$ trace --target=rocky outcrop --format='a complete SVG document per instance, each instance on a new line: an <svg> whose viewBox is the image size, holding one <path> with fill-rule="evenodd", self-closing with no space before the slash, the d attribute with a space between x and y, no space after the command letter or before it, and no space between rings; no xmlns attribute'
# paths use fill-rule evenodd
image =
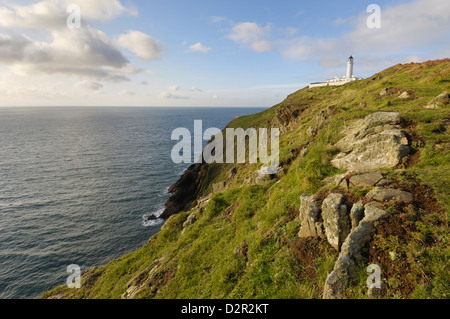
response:
<svg viewBox="0 0 450 319"><path fill-rule="evenodd" d="M196 222L197 220L197 212L193 212L193 213L189 215L185 222L183 224L183 228L185 228L190 226Z"/></svg>
<svg viewBox="0 0 450 319"><path fill-rule="evenodd" d="M371 202L364 206L364 217L347 237L341 248L340 254L336 262L333 270L328 276L325 283L323 294L323 299L338 299L342 298L348 285L350 280L356 277L355 268L356 262L361 259L361 250L372 238L375 232L375 228L374 223L379 220L388 217L389 213L381 209L379 204L375 202Z"/></svg>
<svg viewBox="0 0 450 319"><path fill-rule="evenodd" d="M398 125L401 121L399 113L378 112L368 116L352 124L342 132L346 135L334 146L341 151L331 162L336 168L352 171L363 171L394 167L399 164L402 160L409 152L408 140L406 136L400 129Z"/></svg>
<svg viewBox="0 0 450 319"><path fill-rule="evenodd" d="M400 99L410 99L411 97L410 93L406 91L405 91L397 97Z"/></svg>
<svg viewBox="0 0 450 319"><path fill-rule="evenodd" d="M351 185L363 187L369 187L377 185L383 178L383 176L380 171L376 171L372 172L364 173L363 174L352 176L349 181Z"/></svg>
<svg viewBox="0 0 450 319"><path fill-rule="evenodd" d="M300 212L299 217L302 222L298 235L300 238L317 237L324 237L323 226L322 222L319 221L320 214L320 210L314 196L308 196L304 194L300 197L301 203Z"/></svg>
<svg viewBox="0 0 450 319"><path fill-rule="evenodd" d="M362 201L359 201L359 202L353 205L350 212L350 217L351 221L352 231L357 227L364 216L364 205Z"/></svg>
<svg viewBox="0 0 450 319"><path fill-rule="evenodd" d="M288 104L284 106L277 109L276 113L274 118L272 127L278 127L280 130L280 134L284 134L294 126L300 114L303 110L293 106L293 105Z"/></svg>
<svg viewBox="0 0 450 319"><path fill-rule="evenodd" d="M330 193L320 205L316 195L309 196L304 193L300 198L301 202L299 217L301 221L300 230L298 234L299 238L318 237L325 238L334 249L340 252L335 264L333 270L328 276L325 283L323 294L323 299L338 299L343 297L350 281L356 277L356 263L362 259L361 251L373 237L376 231L375 223L380 220L389 217L390 213L384 210L382 203L378 202L390 200L401 201L413 201L411 193L400 190L375 187L366 195L366 199L352 204L348 202L345 196L339 193ZM383 180L383 175L378 172L370 172L361 175L361 183L365 185L375 184ZM372 294L381 293L377 290L370 293ZM374 200L365 204L370 199ZM341 180L341 176L335 180Z"/></svg>
<svg viewBox="0 0 450 319"><path fill-rule="evenodd" d="M433 109L437 109L445 106L449 104L450 104L450 95L448 92L444 92L432 100L426 105L425 104L424 108Z"/></svg>
<svg viewBox="0 0 450 319"><path fill-rule="evenodd" d="M252 175L252 179L254 184L260 185L264 184L277 177L278 172L279 172L281 177L283 170L283 168L279 166L277 174L271 174L271 172L270 167L263 166L261 169L255 171Z"/></svg>
<svg viewBox="0 0 450 319"><path fill-rule="evenodd" d="M145 270L134 277L127 283L127 287L126 291L122 294L121 299L134 299L137 293L139 293L145 286L149 284L151 280L153 275L157 273L160 269L162 265L163 260L157 260Z"/></svg>
<svg viewBox="0 0 450 319"><path fill-rule="evenodd" d="M183 174L178 181L169 188L170 197L166 203L164 212L158 217L165 219L186 209L197 197L199 193L201 184L203 179L203 167L204 163L200 164L194 164L189 167Z"/></svg>
<svg viewBox="0 0 450 319"><path fill-rule="evenodd" d="M377 187L376 187L366 194L366 197L369 198L379 201L389 201L406 202L410 202L414 199L411 193L396 189L388 188L388 189Z"/></svg>
<svg viewBox="0 0 450 319"><path fill-rule="evenodd" d="M402 91L400 88L392 87L388 87L390 88L384 88L379 92L379 96L382 97L389 96L393 95L398 94Z"/></svg>
<svg viewBox="0 0 450 319"><path fill-rule="evenodd" d="M322 215L325 231L326 236L329 243L338 251L339 251L342 244L345 239L350 231L351 226L347 207L345 204L345 198L342 194L332 193L323 201L322 208Z"/></svg>

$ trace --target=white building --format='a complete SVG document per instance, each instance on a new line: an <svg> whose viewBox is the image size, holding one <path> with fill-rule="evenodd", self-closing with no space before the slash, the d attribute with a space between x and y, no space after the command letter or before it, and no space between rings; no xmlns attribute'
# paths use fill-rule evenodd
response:
<svg viewBox="0 0 450 319"><path fill-rule="evenodd" d="M352 56L351 56L348 61L347 67L347 71L346 75L341 78L337 77L337 76L333 79L328 80L324 82L320 82L310 83L309 88L328 86L337 86L342 85L348 83L352 81L360 80L363 78L358 78L353 74L354 60Z"/></svg>

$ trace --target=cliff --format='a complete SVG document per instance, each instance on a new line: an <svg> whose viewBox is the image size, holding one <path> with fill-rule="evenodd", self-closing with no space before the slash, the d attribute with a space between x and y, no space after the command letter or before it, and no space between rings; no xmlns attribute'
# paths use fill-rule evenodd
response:
<svg viewBox="0 0 450 319"><path fill-rule="evenodd" d="M190 167L177 183L170 188L172 195L166 205L164 216L167 220L161 231L140 249L100 267L93 268L83 275L81 289L71 290L62 286L44 294L43 298L374 298L448 298L450 291L448 218L450 210L449 184L450 158L450 138L448 133L450 122L450 59L394 66L367 79L338 87L304 88L290 95L285 101L261 113L236 119L229 124L230 128L280 127L280 169L277 174L266 176L259 174L260 164L197 164ZM381 271L381 289L367 289L368 265L377 265Z"/></svg>

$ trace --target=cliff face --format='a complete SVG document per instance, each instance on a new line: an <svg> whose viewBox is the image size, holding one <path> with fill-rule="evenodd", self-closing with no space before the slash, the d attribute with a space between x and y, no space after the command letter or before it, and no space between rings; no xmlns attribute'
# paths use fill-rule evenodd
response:
<svg viewBox="0 0 450 319"><path fill-rule="evenodd" d="M450 139L449 135L450 113L448 94L450 90L450 59L417 64L397 65L367 79L339 87L305 88L289 96L285 101L262 113L236 119L227 127L257 128L275 127L280 129L280 171L272 176L259 176L260 164L193 164L170 189L171 195L163 215L167 220L160 233L156 235L141 249L84 274L81 289L75 290L59 287L43 296L50 298L362 298L381 296L388 298L448 298L450 292L448 264L449 248L448 216L450 211L449 181L450 161ZM367 269L370 265L380 267L382 285L378 288L367 288Z"/></svg>
<svg viewBox="0 0 450 319"><path fill-rule="evenodd" d="M194 164L189 167L184 173L178 181L173 185L168 190L171 195L165 205L165 209L160 218L166 219L173 215L178 213L188 208L189 204L190 204L198 197L202 180L202 173L201 173L204 168L204 163L199 164Z"/></svg>

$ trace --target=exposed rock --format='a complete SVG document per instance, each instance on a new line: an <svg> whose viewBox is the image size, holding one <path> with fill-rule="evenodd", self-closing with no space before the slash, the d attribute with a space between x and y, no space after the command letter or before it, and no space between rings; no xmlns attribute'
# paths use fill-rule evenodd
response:
<svg viewBox="0 0 450 319"><path fill-rule="evenodd" d="M355 227L346 239L341 248L341 254L350 256L356 260L358 260L361 258L360 253L361 250L367 242L371 240L375 231L374 222L389 216L389 213L388 213L382 209L380 204L375 202L371 202L364 206L364 217L359 223L357 227Z"/></svg>
<svg viewBox="0 0 450 319"><path fill-rule="evenodd" d="M405 91L397 97L400 99L410 99L411 97L410 93L407 91Z"/></svg>
<svg viewBox="0 0 450 319"><path fill-rule="evenodd" d="M193 213L189 215L185 222L183 224L183 228L185 228L189 226L190 226L197 221L197 217L196 216L197 212L193 212Z"/></svg>
<svg viewBox="0 0 450 319"><path fill-rule="evenodd" d="M285 176L286 172L286 168L282 166L280 166L277 172L276 176L279 180L280 179Z"/></svg>
<svg viewBox="0 0 450 319"><path fill-rule="evenodd" d="M380 208L381 204L374 202L364 205L364 211L365 215L356 228L353 229L346 239L342 246L341 251L333 270L326 279L323 297L325 299L338 299L342 298L345 291L348 286L349 280L355 277L355 264L361 257L360 253L362 248L372 239L375 229L374 223L383 218L387 218L390 214Z"/></svg>
<svg viewBox="0 0 450 319"><path fill-rule="evenodd" d="M308 196L304 194L300 197L301 203L299 217L301 221L301 226L298 235L300 238L317 237L323 237L323 224L319 222L319 216L320 210L317 205L317 203L313 196Z"/></svg>
<svg viewBox="0 0 450 319"><path fill-rule="evenodd" d="M370 115L353 123L348 128L343 131L343 133L348 134L355 134L363 132L369 128L378 125L390 124L392 125L401 123L401 117L399 113L393 112L378 112Z"/></svg>
<svg viewBox="0 0 450 319"><path fill-rule="evenodd" d="M169 192L171 195L165 205L165 209L163 213L158 217L165 219L186 209L189 205L193 201L197 198L202 181L204 172L204 163L200 164L194 164L189 167L183 174L178 181L169 188Z"/></svg>
<svg viewBox="0 0 450 319"><path fill-rule="evenodd" d="M332 193L323 201L322 208L322 216L324 224L325 232L328 241L338 252L342 244L345 239L350 231L350 220L346 205L344 205L345 201L345 198L342 194Z"/></svg>
<svg viewBox="0 0 450 319"><path fill-rule="evenodd" d="M345 184L345 177L350 173L348 172L345 173L336 175L328 177L323 180L323 184L325 185L336 186L341 186L344 182Z"/></svg>
<svg viewBox="0 0 450 319"><path fill-rule="evenodd" d="M237 171L237 167L233 167L230 171L227 172L227 178L229 179L233 179L237 173L238 169Z"/></svg>
<svg viewBox="0 0 450 319"><path fill-rule="evenodd" d="M350 179L350 183L356 186L369 187L374 186L383 179L383 175L378 171L374 171L376 172L371 172L353 176Z"/></svg>
<svg viewBox="0 0 450 319"><path fill-rule="evenodd" d="M424 108L432 109L436 109L444 106L450 104L450 95L448 92L444 92L429 102Z"/></svg>
<svg viewBox="0 0 450 319"><path fill-rule="evenodd" d="M272 179L277 175L275 174L269 174L269 168L267 167L262 167L261 169L254 172L253 173L252 178L253 176L253 181L254 183L259 185L264 184Z"/></svg>
<svg viewBox="0 0 450 319"><path fill-rule="evenodd" d="M392 87L388 87L390 88L385 88L380 91L379 94L380 97L388 96L398 94L402 91L400 88Z"/></svg>
<svg viewBox="0 0 450 319"><path fill-rule="evenodd" d="M348 256L344 255L340 255L336 262L333 270L328 276L325 283L323 293L323 299L341 299L345 291L348 286L349 280L353 277L355 265L354 261Z"/></svg>
<svg viewBox="0 0 450 319"><path fill-rule="evenodd" d="M334 146L342 151L331 162L335 167L352 171L362 171L375 170L383 168L391 168L401 163L402 158L409 153L408 139L405 135L398 127L393 125L400 123L401 119L398 113L379 112L371 115L361 120L355 122L342 132L348 134Z"/></svg>
<svg viewBox="0 0 450 319"><path fill-rule="evenodd" d="M364 205L362 201L357 202L359 203L354 204L350 212L350 217L351 221L352 229L353 230L357 227L364 216Z"/></svg>
<svg viewBox="0 0 450 319"><path fill-rule="evenodd" d="M153 274L154 274L160 269L161 265L162 259L160 259L155 261L152 265L142 272L138 274L130 280L127 284L127 289L120 298L125 299L133 299L139 291L140 291L145 287L146 283L150 281Z"/></svg>
<svg viewBox="0 0 450 319"><path fill-rule="evenodd" d="M387 88L383 88L379 93L379 97L380 96L382 97L387 95L388 94L388 90Z"/></svg>
<svg viewBox="0 0 450 319"><path fill-rule="evenodd" d="M226 182L218 182L220 183L213 184L213 192L214 194L219 192L223 192L226 188L227 184Z"/></svg>
<svg viewBox="0 0 450 319"><path fill-rule="evenodd" d="M289 104L282 106L276 110L274 119L273 120L272 127L276 127L280 129L280 133L283 134L289 130L293 127L302 111L302 109Z"/></svg>
<svg viewBox="0 0 450 319"><path fill-rule="evenodd" d="M316 119L317 127L321 128L322 127L324 126L326 121L329 117L329 116L333 114L335 110L334 109L332 106L328 106L317 115Z"/></svg>
<svg viewBox="0 0 450 319"><path fill-rule="evenodd" d="M396 189L388 188L389 189L384 188L376 187L375 188L370 191L370 192L366 194L366 198L371 198L375 200L382 201L391 201L391 200L399 202L409 202L413 200L413 197L411 193Z"/></svg>
<svg viewBox="0 0 450 319"><path fill-rule="evenodd" d="M382 178L384 179L382 179L375 185L380 186L386 186L391 184L393 182L389 180Z"/></svg>

